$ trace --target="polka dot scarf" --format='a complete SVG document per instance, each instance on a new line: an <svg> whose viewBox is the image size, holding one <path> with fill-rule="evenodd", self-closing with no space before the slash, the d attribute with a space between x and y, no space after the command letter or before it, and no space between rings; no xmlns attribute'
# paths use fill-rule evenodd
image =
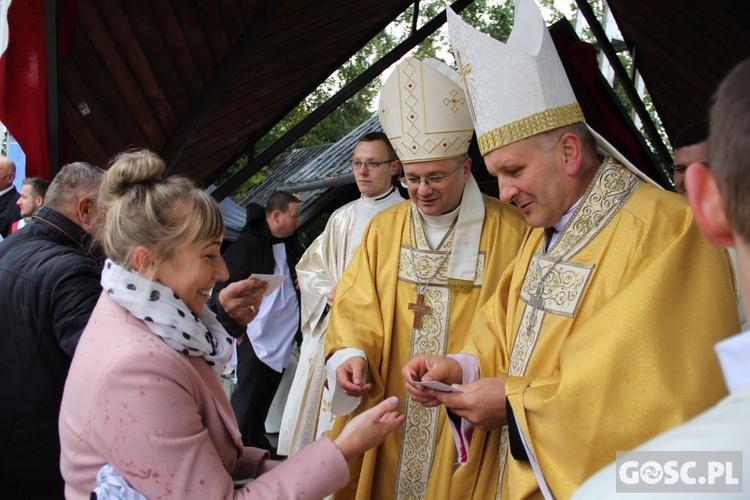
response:
<svg viewBox="0 0 750 500"><path fill-rule="evenodd" d="M171 289L155 281L150 280L136 271L126 269L107 258L101 277L101 285L113 300L143 322L170 347L189 356L202 356L217 375L221 375L232 353L233 340L217 320L215 314L206 307L200 316L196 316Z"/></svg>

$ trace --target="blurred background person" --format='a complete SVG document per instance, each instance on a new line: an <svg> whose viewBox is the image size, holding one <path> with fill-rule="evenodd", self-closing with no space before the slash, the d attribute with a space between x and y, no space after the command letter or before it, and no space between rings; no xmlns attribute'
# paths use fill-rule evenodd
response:
<svg viewBox="0 0 750 500"><path fill-rule="evenodd" d="M231 400L240 428L244 445L263 448L275 454L275 449L266 436L266 418L300 333L299 290L296 284L296 265L305 250L296 236L301 208L300 200L292 194L277 190L270 196L265 208L256 203L248 203L246 223L239 237L223 254L229 273L214 289L214 295L219 294L229 285L257 273L286 276L282 284L268 295L259 308L257 318L245 327L237 328L229 322L223 324L239 338L237 348L236 387L232 393Z"/></svg>
<svg viewBox="0 0 750 500"><path fill-rule="evenodd" d="M20 209L20 219L12 224L11 232L14 232L27 224L31 220L31 216L37 208L43 205L50 182L40 177L32 177L24 179L19 198L16 202Z"/></svg>
<svg viewBox="0 0 750 500"><path fill-rule="evenodd" d="M707 162L709 154L708 150L709 128L708 122L691 124L679 132L673 141L674 161L672 168L674 184L677 192L684 195L686 194L685 180L685 173L688 166L695 162Z"/></svg>
<svg viewBox="0 0 750 500"><path fill-rule="evenodd" d="M20 195L15 188L13 184L16 172L16 167L14 162L10 159L4 156L0 156L0 237L4 238L9 235L12 223L20 218L20 210L16 203Z"/></svg>

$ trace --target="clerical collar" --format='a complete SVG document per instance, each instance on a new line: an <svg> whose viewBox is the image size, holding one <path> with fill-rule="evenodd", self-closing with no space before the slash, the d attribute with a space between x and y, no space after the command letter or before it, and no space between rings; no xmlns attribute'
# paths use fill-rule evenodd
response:
<svg viewBox="0 0 750 500"><path fill-rule="evenodd" d="M411 205L411 216L415 218L416 212L420 214L419 221L424 222L422 230L428 233L433 231L431 224L451 224L441 218L456 222L455 229L446 276L449 287L459 288L473 285L477 277L480 255L480 246L485 215L485 205L484 198L473 176L469 176L469 180L465 183L460 208L450 213L435 217L427 217L413 209L417 207L413 201ZM434 242L430 241L431 247Z"/></svg>
<svg viewBox="0 0 750 500"><path fill-rule="evenodd" d="M361 197L364 201L371 202L375 202L380 201L386 198L392 194L395 190L395 187L390 187L392 188L385 193L380 196L372 198L368 197L363 194L362 193Z"/></svg>
<svg viewBox="0 0 750 500"><path fill-rule="evenodd" d="M422 222L422 227L426 238L431 248L436 249L440 246L441 242L445 240L447 233L453 228L459 213L460 206L453 211L445 214L435 216L425 215L418 209L419 216Z"/></svg>
<svg viewBox="0 0 750 500"><path fill-rule="evenodd" d="M4 195L5 194L10 191L10 190L14 188L14 186L12 183L9 187L1 191L0 192L0 196Z"/></svg>
<svg viewBox="0 0 750 500"><path fill-rule="evenodd" d="M453 222L458 216L460 209L460 205L455 209L448 213L435 216L427 215L420 210L419 213L423 220L425 225L433 229L446 229L451 226Z"/></svg>

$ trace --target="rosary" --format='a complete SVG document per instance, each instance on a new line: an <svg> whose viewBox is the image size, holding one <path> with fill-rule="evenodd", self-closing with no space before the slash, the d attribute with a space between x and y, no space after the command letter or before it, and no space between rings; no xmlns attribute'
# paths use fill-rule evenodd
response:
<svg viewBox="0 0 750 500"><path fill-rule="evenodd" d="M432 281L440 272L447 261L450 254L445 254L434 272L423 285L418 272L414 255L414 248L412 235L413 231L414 221L413 207L410 207L409 236L410 254L410 259L417 283L417 297L416 302L409 302L408 309L414 313L413 329L421 329L423 325L423 320L424 316L430 313L432 309L431 306L425 304L425 291ZM434 250L439 250L444 244L455 227L458 217L456 218L438 245Z"/></svg>

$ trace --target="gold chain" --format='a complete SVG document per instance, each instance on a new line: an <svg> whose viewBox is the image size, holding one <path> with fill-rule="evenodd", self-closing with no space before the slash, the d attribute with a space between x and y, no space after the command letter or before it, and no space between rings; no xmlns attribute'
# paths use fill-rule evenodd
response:
<svg viewBox="0 0 750 500"><path fill-rule="evenodd" d="M413 228L414 224L414 220L413 205L410 206L409 219L409 241L410 251L409 255L417 283L417 289L418 295L422 293L429 286L432 281L440 272L447 261L451 253L446 253L443 257L434 274L429 277L426 283L423 284L420 279L421 277L418 272L414 255L414 247L412 235L413 231L417 231ZM435 249L435 251L439 251L445 243L455 227L459 216L456 217L446 233Z"/></svg>

